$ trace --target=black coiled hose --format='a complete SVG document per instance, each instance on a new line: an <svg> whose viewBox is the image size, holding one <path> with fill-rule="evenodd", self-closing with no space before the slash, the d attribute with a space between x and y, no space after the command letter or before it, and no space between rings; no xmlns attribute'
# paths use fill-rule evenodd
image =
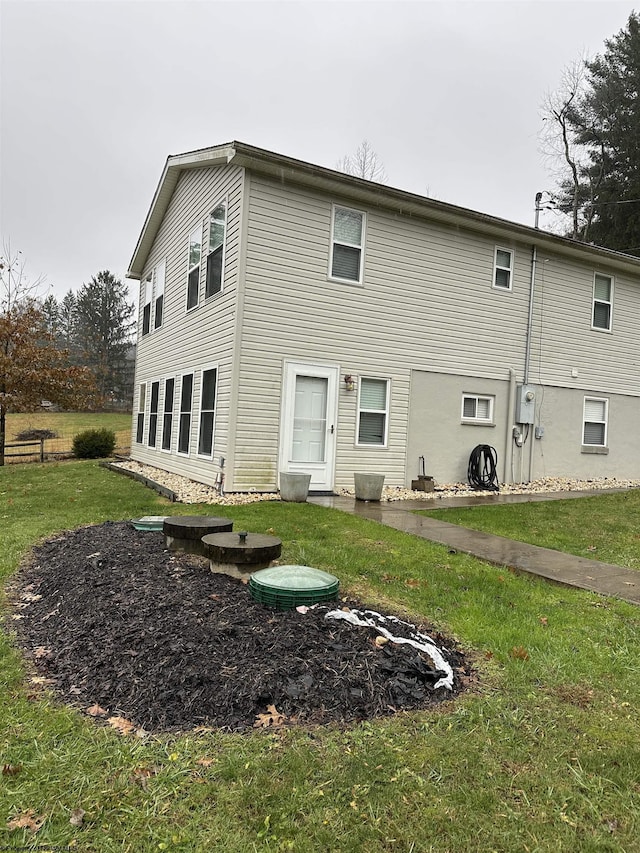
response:
<svg viewBox="0 0 640 853"><path fill-rule="evenodd" d="M471 453L468 466L468 482L475 490L486 490L499 491L499 485L497 473L497 454L496 449L488 445L477 445Z"/></svg>

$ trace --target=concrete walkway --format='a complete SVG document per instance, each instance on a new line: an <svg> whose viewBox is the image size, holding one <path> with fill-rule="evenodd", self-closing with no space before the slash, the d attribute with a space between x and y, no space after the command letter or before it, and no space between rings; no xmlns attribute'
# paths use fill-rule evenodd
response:
<svg viewBox="0 0 640 853"><path fill-rule="evenodd" d="M309 497L309 502L337 509L366 518L477 557L496 565L539 576L551 581L640 604L640 572L622 567L519 542L452 524L441 520L415 514L416 510L430 510L451 507L462 507L486 504L516 503L546 500L570 499L603 494L599 492L570 492L518 495L499 495L484 497L469 495L457 498L387 502L361 502L349 497L331 496Z"/></svg>

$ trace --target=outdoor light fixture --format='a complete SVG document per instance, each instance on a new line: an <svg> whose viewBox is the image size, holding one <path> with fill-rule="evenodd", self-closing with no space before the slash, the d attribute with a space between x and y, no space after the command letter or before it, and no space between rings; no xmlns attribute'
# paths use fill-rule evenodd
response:
<svg viewBox="0 0 640 853"><path fill-rule="evenodd" d="M347 391L353 391L355 386L354 377L350 374L346 374L344 377L345 387Z"/></svg>

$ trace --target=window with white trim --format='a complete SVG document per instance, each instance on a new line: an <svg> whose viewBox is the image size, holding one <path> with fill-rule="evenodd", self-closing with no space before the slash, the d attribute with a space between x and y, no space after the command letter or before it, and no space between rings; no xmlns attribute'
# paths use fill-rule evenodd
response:
<svg viewBox="0 0 640 853"><path fill-rule="evenodd" d="M136 443L142 444L144 440L144 425L146 401L146 383L142 383L139 387L136 433Z"/></svg>
<svg viewBox="0 0 640 853"><path fill-rule="evenodd" d="M334 206L333 211L330 277L338 280L361 284L362 278L362 261L365 225L365 213L347 208Z"/></svg>
<svg viewBox="0 0 640 853"><path fill-rule="evenodd" d="M609 331L611 330L613 291L613 281L612 277L596 273L594 274L593 297L592 328Z"/></svg>
<svg viewBox="0 0 640 853"><path fill-rule="evenodd" d="M142 315L142 336L149 334L151 326L151 307L153 287L153 277L151 272L142 283L142 297L141 301L143 306Z"/></svg>
<svg viewBox="0 0 640 853"><path fill-rule="evenodd" d="M512 278L514 254L512 250L496 247L495 249L493 286L498 289L511 290L512 286Z"/></svg>
<svg viewBox="0 0 640 853"><path fill-rule="evenodd" d="M148 440L148 447L155 447L156 443L158 420L159 392L160 383L157 381L151 383L150 408Z"/></svg>
<svg viewBox="0 0 640 853"><path fill-rule="evenodd" d="M210 215L209 230L209 243L207 259L205 294L205 299L221 291L223 282L224 249L226 224L226 203L224 202L217 206Z"/></svg>
<svg viewBox="0 0 640 853"><path fill-rule="evenodd" d="M463 394L461 416L463 422L489 423L493 423L493 416L494 398L490 396L482 396Z"/></svg>
<svg viewBox="0 0 640 853"><path fill-rule="evenodd" d="M164 293L166 270L166 261L162 260L155 268L154 273L155 296L154 307L154 329L161 328L163 321L163 311Z"/></svg>
<svg viewBox="0 0 640 853"><path fill-rule="evenodd" d="M163 425L161 446L163 450L170 451L171 447L173 423L174 394L175 392L175 379L172 377L165 380L164 393Z"/></svg>
<svg viewBox="0 0 640 853"><path fill-rule="evenodd" d="M193 374L186 374L182 376L180 403L179 424L178 445L178 453L187 455L189 453L192 411L193 385Z"/></svg>
<svg viewBox="0 0 640 853"><path fill-rule="evenodd" d="M189 234L188 264L187 301L187 310L197 307L199 300L200 264L201 260L202 238L202 226L199 225Z"/></svg>
<svg viewBox="0 0 640 853"><path fill-rule="evenodd" d="M202 377L200 416L198 450L198 454L211 458L213 454L213 444L215 411L217 376L217 369L214 368L202 371Z"/></svg>
<svg viewBox="0 0 640 853"><path fill-rule="evenodd" d="M361 377L359 384L359 405L357 445L386 446L387 440L388 418L388 380Z"/></svg>
<svg viewBox="0 0 640 853"><path fill-rule="evenodd" d="M584 404L583 427L583 446L606 447L607 443L608 401L606 398L594 398L584 397Z"/></svg>

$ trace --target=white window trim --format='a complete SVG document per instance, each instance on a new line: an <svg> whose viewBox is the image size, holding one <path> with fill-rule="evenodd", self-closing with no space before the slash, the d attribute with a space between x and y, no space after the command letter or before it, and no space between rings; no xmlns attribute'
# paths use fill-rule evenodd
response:
<svg viewBox="0 0 640 853"><path fill-rule="evenodd" d="M515 262L515 251L511 248L496 245L494 251L493 281L492 288L502 292L511 292L513 285L513 278ZM497 270L505 270L509 272L509 287L504 287L497 284ZM508 268L498 264L498 252L504 252L510 254L511 264L509 268Z"/></svg>
<svg viewBox="0 0 640 853"><path fill-rule="evenodd" d="M591 308L591 329L598 332L612 333L613 315L614 293L614 277L610 275L595 271L593 278L592 303ZM609 306L609 323L608 327L603 327L594 325L596 301L601 304L605 304ZM595 294L596 280L597 276L609 279L610 283L610 297L608 301L597 299Z"/></svg>
<svg viewBox="0 0 640 853"><path fill-rule="evenodd" d="M165 303L164 296L166 280L166 259L162 259L154 268L153 274L154 284L154 290L152 303L153 307L151 329L151 331L157 331L164 325L165 307ZM160 324L156 326L156 316L158 299L162 296L163 300L162 317Z"/></svg>
<svg viewBox="0 0 640 853"><path fill-rule="evenodd" d="M158 433L159 417L161 397L160 395L162 384L160 379L152 379L147 382L148 416L146 420L145 440L144 445L152 451L158 451ZM156 414L155 445L150 444L150 438L151 420L152 414ZM157 406L155 413L152 410L153 385L157 383L158 387Z"/></svg>
<svg viewBox="0 0 640 853"><path fill-rule="evenodd" d="M141 306L140 317L140 339L145 338L150 334L153 328L152 308L153 304L153 271L143 278L141 285L141 297L140 302ZM144 330L145 316L145 311L148 305L149 309L149 327L146 332Z"/></svg>
<svg viewBox="0 0 640 853"><path fill-rule="evenodd" d="M189 231L187 242L187 272L186 281L185 308L186 312L190 312L196 309L200 303L200 289L202 277L203 222L200 222ZM189 297L189 280L191 272L198 266L198 283L195 303L191 306L188 305ZM191 265L190 260L191 237L199 231L200 243L200 256L198 264Z"/></svg>
<svg viewBox="0 0 640 853"><path fill-rule="evenodd" d="M334 203L332 207L330 239L329 265L328 268L328 279L332 281L349 284L357 286L363 284L364 270L364 262L366 239L366 231L367 217L366 212L361 210ZM342 278L332 275L334 247L335 244L356 248L360 249L359 280ZM362 224L361 241L360 245L335 241L334 236L335 218L336 210L344 210L350 212L356 213L362 217Z"/></svg>
<svg viewBox="0 0 640 853"><path fill-rule="evenodd" d="M465 424L482 425L494 425L494 419L495 397L491 395L481 394L473 394L464 392L462 395L461 408L461 423ZM466 399L473 399L476 404L476 413L478 412L478 400L488 401L489 405L489 418L477 417L469 417L464 414L464 405Z"/></svg>
<svg viewBox="0 0 640 853"><path fill-rule="evenodd" d="M207 274L205 265L205 302L211 300L222 295L224 291L225 269L228 226L229 204L227 195L215 204L214 204L209 214L207 235L208 239L207 245L206 260L208 265L208 258L211 253L210 248L210 238L211 216L219 206L224 205L225 209L225 222L224 235L222 244L221 273L220 289L207 297L206 292Z"/></svg>
<svg viewBox="0 0 640 853"><path fill-rule="evenodd" d="M363 375L358 377L358 393L355 440L355 446L370 449L384 449L388 447L389 424L390 414L390 403L391 381L388 377L367 375ZM363 411L374 413L381 413L385 415L384 439L382 444L378 444L364 443L359 441L360 426L360 416ZM361 391L363 380L370 380L368 379L386 382L386 388L385 409L361 409Z"/></svg>
<svg viewBox="0 0 640 853"><path fill-rule="evenodd" d="M220 371L217 363L204 365L200 372L200 382L198 406L197 421L197 445L196 454L198 458L210 460L214 458L215 444L216 419L218 404L219 379ZM216 370L216 380L214 404L213 414L212 447L210 454L206 454L200 453L200 435L202 408L202 402L204 386L204 374L212 370Z"/></svg>
<svg viewBox="0 0 640 853"><path fill-rule="evenodd" d="M180 375L179 392L177 396L178 410L178 424L176 442L176 451L177 455L187 458L191 455L192 442L193 424L194 395L195 391L195 376L196 372L192 370L184 373ZM188 436L188 451L180 451L180 437L182 409L182 393L185 376L192 376L191 401L191 407L189 411L190 417L190 422ZM175 393L175 385L174 387L174 395Z"/></svg>
<svg viewBox="0 0 640 853"><path fill-rule="evenodd" d="M161 452L171 454L176 436L175 426L176 422L176 390L178 386L178 381L176 376L165 376L162 383L162 389L161 406L162 412L160 424L160 439L158 448ZM173 380L173 396L172 409L170 413L172 417L172 426L170 440L168 449L163 447L164 431L164 425L166 410L166 398L167 382Z"/></svg>
<svg viewBox="0 0 640 853"><path fill-rule="evenodd" d="M135 444L142 447L145 446L146 418L146 410L148 394L147 393L147 382L140 382L138 385L138 396L136 416L136 429ZM140 416L142 414L142 419L141 440L138 439Z"/></svg>
<svg viewBox="0 0 640 853"><path fill-rule="evenodd" d="M609 402L608 398L604 398L585 396L583 404L582 433L582 446L586 448L608 448L608 416ZM603 444L587 444L585 441L585 423L604 424L604 439ZM587 420L586 415L586 407L588 402L593 402L604 403L604 421L600 420L596 421L592 419Z"/></svg>

